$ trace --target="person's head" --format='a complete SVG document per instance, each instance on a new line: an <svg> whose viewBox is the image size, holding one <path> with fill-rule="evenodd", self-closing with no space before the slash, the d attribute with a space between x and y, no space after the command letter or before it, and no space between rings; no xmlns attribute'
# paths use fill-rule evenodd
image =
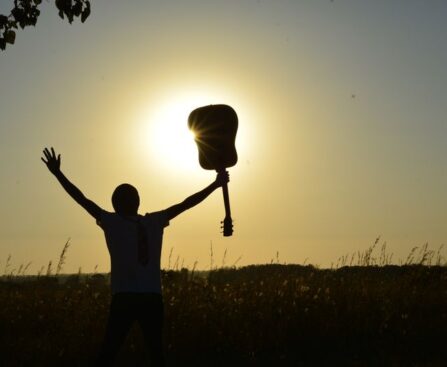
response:
<svg viewBox="0 0 447 367"><path fill-rule="evenodd" d="M135 215L137 214L140 201L137 189L133 186L129 184L125 183L118 186L114 191L112 195L112 204L114 209L116 213L126 215Z"/></svg>

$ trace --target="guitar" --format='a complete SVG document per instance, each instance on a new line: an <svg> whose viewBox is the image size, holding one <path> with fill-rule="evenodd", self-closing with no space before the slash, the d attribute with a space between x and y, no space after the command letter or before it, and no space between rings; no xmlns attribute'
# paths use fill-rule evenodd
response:
<svg viewBox="0 0 447 367"><path fill-rule="evenodd" d="M200 107L192 111L188 118L188 127L194 133L199 155L199 163L202 168L208 170L215 170L218 172L226 171L226 168L234 166L237 162L238 158L235 146L235 140L238 127L238 118L236 113L233 108L227 105L219 104ZM223 236L231 236L233 232L233 228L228 190L228 184L222 186L225 209L225 217L223 221Z"/></svg>

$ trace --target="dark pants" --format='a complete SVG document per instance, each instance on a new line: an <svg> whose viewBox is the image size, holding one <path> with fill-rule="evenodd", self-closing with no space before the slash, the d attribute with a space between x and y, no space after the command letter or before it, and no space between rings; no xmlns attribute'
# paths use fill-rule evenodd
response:
<svg viewBox="0 0 447 367"><path fill-rule="evenodd" d="M97 366L106 367L112 366L117 354L127 335L134 321L138 322L142 330L144 338L147 353L151 362L151 366L157 367L164 366L164 362L162 342L163 316L163 303L161 294L149 293L116 293L112 298L109 317L102 347L97 362Z"/></svg>

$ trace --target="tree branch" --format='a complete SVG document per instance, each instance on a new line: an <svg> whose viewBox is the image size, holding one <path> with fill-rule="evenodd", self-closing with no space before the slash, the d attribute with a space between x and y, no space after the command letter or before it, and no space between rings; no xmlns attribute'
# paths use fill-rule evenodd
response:
<svg viewBox="0 0 447 367"><path fill-rule="evenodd" d="M9 16L0 14L0 50L5 50L7 45L8 44L15 44L16 34L15 30L19 27L23 29L28 26L35 26L40 15L40 11L38 8L42 1L43 0L14 0L14 6ZM59 12L59 16L63 19L67 19L70 24L73 22L74 18L80 18L82 23L89 17L91 10L90 0L55 0L55 5Z"/></svg>

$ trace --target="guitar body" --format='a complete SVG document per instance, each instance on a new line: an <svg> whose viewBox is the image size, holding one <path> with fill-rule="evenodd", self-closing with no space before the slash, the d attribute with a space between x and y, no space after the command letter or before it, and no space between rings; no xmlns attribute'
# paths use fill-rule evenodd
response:
<svg viewBox="0 0 447 367"><path fill-rule="evenodd" d="M207 170L213 170L220 171L233 166L237 163L238 158L235 146L235 140L238 127L238 120L236 112L230 106L219 104L221 105L211 105L198 108L191 112L188 119L188 126L195 134L195 140L198 147L199 155L199 163L201 167Z"/></svg>
<svg viewBox="0 0 447 367"><path fill-rule="evenodd" d="M237 162L238 158L235 146L235 140L238 127L238 118L234 109L227 105L220 104L204 106L196 109L191 112L188 119L188 127L194 132L199 154L199 163L201 167L207 170L215 170L218 172L226 171L226 168L234 166ZM225 218L223 222L223 232L224 236L232 236L233 230L227 183L222 186L225 208Z"/></svg>

